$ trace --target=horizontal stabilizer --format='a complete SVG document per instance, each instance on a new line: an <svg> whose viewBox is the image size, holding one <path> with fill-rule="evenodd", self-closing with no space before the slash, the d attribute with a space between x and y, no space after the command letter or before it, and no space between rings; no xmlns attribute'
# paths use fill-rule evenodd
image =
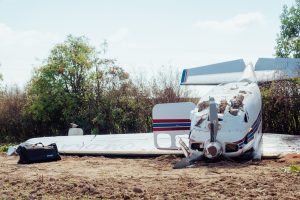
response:
<svg viewBox="0 0 300 200"><path fill-rule="evenodd" d="M276 80L291 78L299 77L300 73L300 59L298 58L259 58L255 65L255 73L257 81L260 82Z"/></svg>
<svg viewBox="0 0 300 200"><path fill-rule="evenodd" d="M226 83L238 81L242 75L242 71L243 72L245 68L245 64L242 58L238 60L230 61L226 62L209 65L200 67L192 68L183 70L181 81L181 85L216 85L222 83Z"/></svg>

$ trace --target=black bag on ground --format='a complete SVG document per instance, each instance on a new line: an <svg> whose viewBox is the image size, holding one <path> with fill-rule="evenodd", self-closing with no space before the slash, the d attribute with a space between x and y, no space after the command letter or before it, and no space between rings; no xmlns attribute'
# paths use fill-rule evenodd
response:
<svg viewBox="0 0 300 200"><path fill-rule="evenodd" d="M59 155L57 147L55 143L45 146L41 143L38 143L34 145L29 145L19 146L16 151L19 154L20 158L18 162L18 164L26 164L42 162L47 162L60 160L61 158Z"/></svg>

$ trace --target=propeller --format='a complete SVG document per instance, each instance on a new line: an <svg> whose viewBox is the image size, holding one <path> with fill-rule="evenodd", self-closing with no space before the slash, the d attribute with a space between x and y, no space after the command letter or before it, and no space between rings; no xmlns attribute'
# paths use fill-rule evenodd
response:
<svg viewBox="0 0 300 200"><path fill-rule="evenodd" d="M209 121L210 121L209 125L210 133L210 142L216 142L216 140L218 129L218 122L217 107L215 101L216 100L212 97L210 97L209 102Z"/></svg>
<svg viewBox="0 0 300 200"><path fill-rule="evenodd" d="M185 168L193 164L197 161L201 160L202 156L203 158L203 153L202 153L198 151L189 149L189 148L180 137L179 142L179 143L183 152L186 157L181 160L178 162L173 166L173 169L180 169Z"/></svg>
<svg viewBox="0 0 300 200"><path fill-rule="evenodd" d="M216 139L218 130L218 117L217 106L213 97L210 97L209 102L209 121L210 121L209 125L210 133L210 142L207 148L208 148L209 154L206 156L210 157L213 157L217 155L219 151L217 150L221 147L216 143ZM174 165L173 169L178 169L185 168L193 164L197 161L201 160L203 156L203 153L199 151L189 149L187 145L186 145L180 138L179 143L186 157L181 160Z"/></svg>

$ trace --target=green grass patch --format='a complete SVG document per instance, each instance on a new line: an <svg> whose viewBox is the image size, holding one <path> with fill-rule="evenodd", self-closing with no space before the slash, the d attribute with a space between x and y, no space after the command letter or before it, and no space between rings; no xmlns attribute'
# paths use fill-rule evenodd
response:
<svg viewBox="0 0 300 200"><path fill-rule="evenodd" d="M294 165L290 165L289 168L290 172L295 173L300 173L300 166L298 165L292 164Z"/></svg>
<svg viewBox="0 0 300 200"><path fill-rule="evenodd" d="M9 143L7 144L0 144L0 152L7 152L8 148L11 146L15 146L15 144Z"/></svg>

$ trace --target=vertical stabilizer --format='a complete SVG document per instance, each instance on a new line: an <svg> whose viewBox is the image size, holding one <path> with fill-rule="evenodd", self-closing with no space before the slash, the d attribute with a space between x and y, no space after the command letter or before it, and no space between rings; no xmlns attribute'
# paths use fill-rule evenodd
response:
<svg viewBox="0 0 300 200"><path fill-rule="evenodd" d="M253 67L252 63L251 63L247 64L247 65L244 71L242 76L239 81L242 82L256 82L257 80Z"/></svg>

